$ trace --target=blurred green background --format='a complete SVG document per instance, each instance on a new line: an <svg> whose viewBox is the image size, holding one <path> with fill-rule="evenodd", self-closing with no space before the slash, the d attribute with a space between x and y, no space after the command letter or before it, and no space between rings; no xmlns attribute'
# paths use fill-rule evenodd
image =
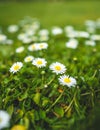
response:
<svg viewBox="0 0 100 130"><path fill-rule="evenodd" d="M70 25L78 25L78 27L84 24L84 21L88 19L96 20L100 15L100 2L97 0L90 0L86 1L78 0L0 0L0 24L1 26L5 26L11 24L17 24L20 19L23 19L24 16L29 16L33 17L38 18L42 25L47 28L55 25L64 26L69 24Z"/></svg>

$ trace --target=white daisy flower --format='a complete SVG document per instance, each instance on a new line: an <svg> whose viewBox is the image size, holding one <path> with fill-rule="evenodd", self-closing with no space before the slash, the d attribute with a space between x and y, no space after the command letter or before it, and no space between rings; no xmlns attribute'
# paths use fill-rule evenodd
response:
<svg viewBox="0 0 100 130"><path fill-rule="evenodd" d="M8 32L13 33L17 32L19 28L17 25L10 25L8 28Z"/></svg>
<svg viewBox="0 0 100 130"><path fill-rule="evenodd" d="M17 36L18 40L22 40L26 38L24 37L27 37L27 34L23 33L22 33Z"/></svg>
<svg viewBox="0 0 100 130"><path fill-rule="evenodd" d="M52 70L54 74L55 72L58 76L58 74L62 74L66 72L66 67L62 64L58 62L54 62L56 63L52 63L49 67L51 71Z"/></svg>
<svg viewBox="0 0 100 130"><path fill-rule="evenodd" d="M10 72L15 73L21 69L23 65L23 63L21 62L17 62L13 64L10 69Z"/></svg>
<svg viewBox="0 0 100 130"><path fill-rule="evenodd" d="M6 44L11 45L13 44L13 40L9 39L7 39L6 42Z"/></svg>
<svg viewBox="0 0 100 130"><path fill-rule="evenodd" d="M76 79L72 77L70 77L66 75L62 75L62 77L61 75L59 79L58 79L61 85L64 85L69 87L77 85L76 84Z"/></svg>
<svg viewBox="0 0 100 130"><path fill-rule="evenodd" d="M66 26L65 26L64 30L66 33L70 33L70 32L74 31L74 27L70 25Z"/></svg>
<svg viewBox="0 0 100 130"><path fill-rule="evenodd" d="M40 43L39 42L38 47L39 50L46 49L48 48L48 44L46 43Z"/></svg>
<svg viewBox="0 0 100 130"><path fill-rule="evenodd" d="M22 53L24 51L24 47L22 46L20 47L19 47L14 51L17 53Z"/></svg>
<svg viewBox="0 0 100 130"><path fill-rule="evenodd" d="M35 58L32 63L34 65L39 68L45 67L47 63L47 61L43 58Z"/></svg>
<svg viewBox="0 0 100 130"><path fill-rule="evenodd" d="M90 39L91 37L91 40L97 41L100 41L100 35L98 34L95 34L91 35Z"/></svg>
<svg viewBox="0 0 100 130"><path fill-rule="evenodd" d="M25 57L24 61L26 62L30 62L35 58L32 56L28 56L26 57Z"/></svg>
<svg viewBox="0 0 100 130"><path fill-rule="evenodd" d="M2 34L0 34L0 43L6 41L7 37L6 35Z"/></svg>
<svg viewBox="0 0 100 130"><path fill-rule="evenodd" d="M74 49L76 49L78 45L78 41L75 39L71 39L67 42L66 43L66 47Z"/></svg>
<svg viewBox="0 0 100 130"><path fill-rule="evenodd" d="M61 35L63 32L62 28L58 27L53 27L52 32L53 35Z"/></svg>
<svg viewBox="0 0 100 130"><path fill-rule="evenodd" d="M36 43L29 45L28 50L31 51L35 51L39 50L38 44Z"/></svg>
<svg viewBox="0 0 100 130"><path fill-rule="evenodd" d="M22 40L22 41L24 44L28 44L32 42L32 39L28 37L24 37Z"/></svg>
<svg viewBox="0 0 100 130"><path fill-rule="evenodd" d="M2 110L0 110L0 130L3 128L5 128L9 126L10 116L6 111Z"/></svg>
<svg viewBox="0 0 100 130"><path fill-rule="evenodd" d="M49 36L47 35L43 35L42 37L42 34L39 38L39 41L48 41L49 40Z"/></svg>
<svg viewBox="0 0 100 130"><path fill-rule="evenodd" d="M89 36L90 36L88 32L82 31L76 31L76 37L89 38Z"/></svg>
<svg viewBox="0 0 100 130"><path fill-rule="evenodd" d="M45 36L49 35L49 31L47 29L44 29L40 30L38 34L41 36Z"/></svg>
<svg viewBox="0 0 100 130"><path fill-rule="evenodd" d="M85 45L95 46L97 44L92 40L86 40L85 43Z"/></svg>

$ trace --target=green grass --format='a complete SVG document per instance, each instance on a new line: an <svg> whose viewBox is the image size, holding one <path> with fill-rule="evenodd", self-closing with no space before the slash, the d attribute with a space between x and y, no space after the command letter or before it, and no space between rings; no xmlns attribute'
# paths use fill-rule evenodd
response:
<svg viewBox="0 0 100 130"><path fill-rule="evenodd" d="M22 31L20 29L18 33L12 34L7 33L7 26L11 24L18 24L19 20L23 19L26 16L30 16L39 19L41 24L41 28L46 28L50 30L52 26L59 26L63 27L67 25L73 25L76 30L85 30L84 21L88 19L96 20L100 16L99 7L100 2L88 2L79 2L51 3L53 2L45 3L0 3L0 26L2 27L3 33L7 35L9 39L10 38L14 40L14 45L0 45L0 109L6 110L11 116L10 127L3 130L8 130L12 127L17 124L21 124L25 126L29 130L74 130L88 130L86 129L95 130L98 128L96 122L100 119L99 116L100 110L98 109L100 105L100 68L100 41L94 46L88 46L84 45L85 39L83 38L78 38L79 44L78 48L74 49L69 49L65 47L65 42L69 40L63 34L58 37L52 36L50 33L50 38L48 42L49 47L46 51L30 52L26 49L30 44L25 45L16 38L18 34ZM75 88L73 86L71 89L66 86L59 85L58 79L59 75L53 74L49 68L50 64L57 61L60 62L66 66L67 70L66 75L69 75L73 77L77 80L77 84ZM38 69L34 66L31 63L27 64L23 62L24 58L28 55L32 55L35 57L42 57L46 59L48 63L46 67L42 69ZM14 74L10 73L9 70L13 63L18 61L22 61L24 65L22 69L18 73ZM20 54L15 54L15 49L20 46L25 46L25 51ZM48 87L44 89L44 85L48 85ZM97 29L97 34L100 32ZM97 108L94 107L97 105Z"/></svg>

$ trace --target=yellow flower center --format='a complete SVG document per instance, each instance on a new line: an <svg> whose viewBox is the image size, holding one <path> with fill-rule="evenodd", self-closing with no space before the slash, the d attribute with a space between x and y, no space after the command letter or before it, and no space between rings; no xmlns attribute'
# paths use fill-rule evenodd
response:
<svg viewBox="0 0 100 130"><path fill-rule="evenodd" d="M14 70L18 70L20 67L21 66L18 65L14 66Z"/></svg>
<svg viewBox="0 0 100 130"><path fill-rule="evenodd" d="M36 62L38 63L36 64L41 65L42 63L42 61L40 60Z"/></svg>
<svg viewBox="0 0 100 130"><path fill-rule="evenodd" d="M42 44L41 43L40 48L43 48L45 46Z"/></svg>
<svg viewBox="0 0 100 130"><path fill-rule="evenodd" d="M32 49L35 49L35 45L32 45Z"/></svg>
<svg viewBox="0 0 100 130"><path fill-rule="evenodd" d="M31 58L29 57L28 56L27 61L31 61Z"/></svg>
<svg viewBox="0 0 100 130"><path fill-rule="evenodd" d="M61 67L59 66L55 66L55 69L59 71L61 70Z"/></svg>
<svg viewBox="0 0 100 130"><path fill-rule="evenodd" d="M20 125L15 125L14 128L13 126L11 130L26 130L26 128L24 126Z"/></svg>
<svg viewBox="0 0 100 130"><path fill-rule="evenodd" d="M65 84L66 83L70 83L72 81L67 77L65 78L64 79Z"/></svg>

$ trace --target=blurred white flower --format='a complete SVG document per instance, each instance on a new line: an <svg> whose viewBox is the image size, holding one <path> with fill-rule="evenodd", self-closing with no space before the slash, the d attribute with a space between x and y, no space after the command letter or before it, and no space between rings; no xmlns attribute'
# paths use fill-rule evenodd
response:
<svg viewBox="0 0 100 130"><path fill-rule="evenodd" d="M28 37L24 37L22 40L22 41L24 44L28 44L32 42L32 39Z"/></svg>
<svg viewBox="0 0 100 130"><path fill-rule="evenodd" d="M91 40L97 41L100 41L100 35L98 34L95 34L91 35L90 39L91 37Z"/></svg>
<svg viewBox="0 0 100 130"><path fill-rule="evenodd" d="M37 43L36 43L29 45L28 48L29 51L35 51L39 50L39 47Z"/></svg>
<svg viewBox="0 0 100 130"><path fill-rule="evenodd" d="M67 43L66 41L66 47L69 48L76 49L78 45L78 40L74 39L70 39Z"/></svg>
<svg viewBox="0 0 100 130"><path fill-rule="evenodd" d="M67 26L66 25L64 29L65 33L69 33L74 31L74 27L70 25Z"/></svg>
<svg viewBox="0 0 100 130"><path fill-rule="evenodd" d="M7 42L5 43L9 45L13 44L13 40L9 39L8 39L4 42Z"/></svg>
<svg viewBox="0 0 100 130"><path fill-rule="evenodd" d="M24 47L22 46L20 47L19 47L14 51L17 53L22 53L24 51Z"/></svg>
<svg viewBox="0 0 100 130"><path fill-rule="evenodd" d="M0 43L2 43L6 41L7 37L6 35L2 34L0 34Z"/></svg>
<svg viewBox="0 0 100 130"><path fill-rule="evenodd" d="M44 42L42 43L37 44L38 46L38 50L47 49L48 48L48 44Z"/></svg>
<svg viewBox="0 0 100 130"><path fill-rule="evenodd" d="M61 35L63 32L62 28L58 27L53 27L51 31L52 35Z"/></svg>
<svg viewBox="0 0 100 130"><path fill-rule="evenodd" d="M19 28L17 25L12 25L8 26L8 30L7 28L8 32L13 33L17 32Z"/></svg>
<svg viewBox="0 0 100 130"><path fill-rule="evenodd" d="M39 41L42 41L40 42L44 41L48 41L49 40L49 36L47 35L42 35L39 37Z"/></svg>
<svg viewBox="0 0 100 130"><path fill-rule="evenodd" d="M38 34L41 36L45 36L49 35L49 31L47 29L44 29L40 30Z"/></svg>
<svg viewBox="0 0 100 130"><path fill-rule="evenodd" d="M85 43L85 45L95 46L97 44L92 40L86 40Z"/></svg>
<svg viewBox="0 0 100 130"><path fill-rule="evenodd" d="M24 58L24 61L26 62L30 62L35 58L33 56L28 56Z"/></svg>
<svg viewBox="0 0 100 130"><path fill-rule="evenodd" d="M16 37L20 40L22 40L27 37L26 33L21 33Z"/></svg>
<svg viewBox="0 0 100 130"><path fill-rule="evenodd" d="M10 116L6 111L2 110L0 110L0 130L3 128L5 128L9 126Z"/></svg>
<svg viewBox="0 0 100 130"><path fill-rule="evenodd" d="M89 36L90 36L88 32L82 31L76 31L76 37L89 38Z"/></svg>

